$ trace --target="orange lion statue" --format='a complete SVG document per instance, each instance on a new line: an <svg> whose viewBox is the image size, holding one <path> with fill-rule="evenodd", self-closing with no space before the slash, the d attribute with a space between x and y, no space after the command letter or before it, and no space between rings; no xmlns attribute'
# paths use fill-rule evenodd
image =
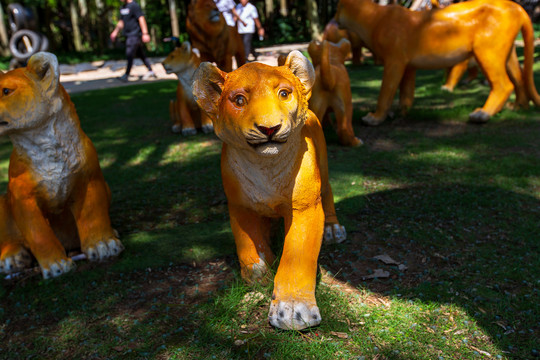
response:
<svg viewBox="0 0 540 360"><path fill-rule="evenodd" d="M6 273L20 270L29 264L29 251L36 258L44 278L56 277L71 270L75 264L66 254L66 250L78 248L91 260L100 261L119 254L124 249L111 225L109 215L110 191L101 171L96 151L91 141L82 130L75 108L66 91L59 82L59 69L56 55L41 52L31 57L26 68L20 68L0 75L1 98L0 103L0 134L9 136L13 144L9 167L8 193L0 198L0 269Z"/></svg>
<svg viewBox="0 0 540 360"><path fill-rule="evenodd" d="M353 108L350 81L344 62L350 51L350 43L347 39L342 39L336 44L325 40L321 43L314 40L308 45L308 52L311 58L316 71L316 80L312 90L312 95L309 101L309 107L322 123L328 118L328 113L331 109L335 113L338 138L341 144L347 146L359 146L363 144L361 140L355 136L352 124Z"/></svg>
<svg viewBox="0 0 540 360"><path fill-rule="evenodd" d="M204 133L209 133L213 132L213 125L211 120L203 111L202 113L193 96L192 90L193 78L195 71L201 62L198 54L198 50L192 48L189 42L184 42L180 47L176 47L166 58L162 64L167 73L175 73L179 81L176 94L176 100L171 100L169 108L172 124L172 131L176 133L180 133L185 136L190 135L196 135L197 129L201 129Z"/></svg>
<svg viewBox="0 0 540 360"><path fill-rule="evenodd" d="M358 35L375 56L383 61L384 67L383 77L376 111L365 116L362 121L370 125L379 125L386 117L397 89L400 89L399 103L403 113L413 104L416 69L447 68L465 61L471 56L475 57L491 85L491 91L483 107L475 110L469 115L469 122L484 123L500 111L514 88L527 96L521 96L517 105L526 106L531 99L536 106L540 106L540 98L535 87L532 67L534 59L533 28L529 17L521 6L511 1L501 0L472 0L451 5L442 9L434 9L430 11L411 11L399 5L380 6L369 0L340 0L335 18L341 26ZM520 30L525 42L523 73L513 51L514 41Z"/></svg>
<svg viewBox="0 0 540 360"><path fill-rule="evenodd" d="M363 44L359 37L354 33L348 31L344 29L340 29L338 24L335 19L331 19L327 24L324 29L321 41L329 41L334 43L338 43L342 39L346 39L350 41L351 47L351 51L352 63L356 65L360 65L363 61L363 57L362 50Z"/></svg>
<svg viewBox="0 0 540 360"><path fill-rule="evenodd" d="M227 72L233 69L232 57L234 56L238 67L246 63L246 57L242 40L235 27L228 26L223 16L217 7L213 0L192 0L188 7L188 13L186 21L186 29L189 35L192 46L200 51L201 59L203 61L215 62L220 69Z"/></svg>
<svg viewBox="0 0 540 360"><path fill-rule="evenodd" d="M283 252L275 278L269 320L272 325L284 329L301 329L319 324L321 320L315 297L317 261L322 241L337 242L345 240L347 234L336 218L332 192L329 182L325 140L319 121L308 108L308 101L315 78L315 72L309 60L296 50L288 55L284 66L274 67L259 63L249 63L230 73L223 72L210 63L202 63L195 75L194 93L201 108L213 119L215 133L223 141L221 168L224 189L227 197L231 226L235 241L243 278L248 282L264 279L275 258L270 246L271 219L284 218L285 236Z"/></svg>

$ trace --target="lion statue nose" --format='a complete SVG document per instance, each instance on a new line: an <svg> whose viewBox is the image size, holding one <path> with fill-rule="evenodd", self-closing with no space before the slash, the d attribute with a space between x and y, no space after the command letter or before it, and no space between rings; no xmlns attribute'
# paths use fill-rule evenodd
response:
<svg viewBox="0 0 540 360"><path fill-rule="evenodd" d="M257 129L262 133L269 137L270 137L276 133L278 132L281 127L281 124L274 126L269 128L269 127L262 126L260 125L256 125Z"/></svg>

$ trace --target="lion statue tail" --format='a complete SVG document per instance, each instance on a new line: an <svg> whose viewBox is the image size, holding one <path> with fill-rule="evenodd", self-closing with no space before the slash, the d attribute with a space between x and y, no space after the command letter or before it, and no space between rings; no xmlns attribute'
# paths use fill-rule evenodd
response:
<svg viewBox="0 0 540 360"><path fill-rule="evenodd" d="M522 26L521 30L524 41L524 54L523 75L523 79L526 91L529 98L536 106L540 106L540 96L537 91L534 81L533 69L534 59L534 33L532 23L529 17L525 11L522 11Z"/></svg>

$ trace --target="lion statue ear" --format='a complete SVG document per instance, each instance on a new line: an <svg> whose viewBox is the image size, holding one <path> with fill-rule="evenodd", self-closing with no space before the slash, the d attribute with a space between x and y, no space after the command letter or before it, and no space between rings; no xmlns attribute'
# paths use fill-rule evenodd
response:
<svg viewBox="0 0 540 360"><path fill-rule="evenodd" d="M217 119L218 115L218 103L224 86L225 78L227 73L222 71L212 64L208 62L202 62L194 74L193 83L193 94L200 108L208 114L213 119Z"/></svg>
<svg viewBox="0 0 540 360"><path fill-rule="evenodd" d="M182 52L189 54L191 53L191 46L190 42L186 41L184 41L181 45Z"/></svg>
<svg viewBox="0 0 540 360"><path fill-rule="evenodd" d="M27 70L30 74L33 77L40 83L42 88L44 91L46 96L51 97L57 91L59 84L59 67L57 58L54 54L46 52L39 52L30 57L27 66Z"/></svg>
<svg viewBox="0 0 540 360"><path fill-rule="evenodd" d="M309 99L311 94L311 90L315 81L316 74L312 64L302 53L297 50L293 50L295 51L290 52L286 59L284 66L289 68L292 72L300 81L303 85L305 90L305 96Z"/></svg>
<svg viewBox="0 0 540 360"><path fill-rule="evenodd" d="M342 38L337 44L344 59L345 59L347 55L351 52L351 44L349 40L344 38Z"/></svg>

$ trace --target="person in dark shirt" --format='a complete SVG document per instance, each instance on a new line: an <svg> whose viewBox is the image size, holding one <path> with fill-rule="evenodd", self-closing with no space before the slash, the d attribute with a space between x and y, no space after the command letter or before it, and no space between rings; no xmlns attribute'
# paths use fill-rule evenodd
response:
<svg viewBox="0 0 540 360"><path fill-rule="evenodd" d="M123 29L123 32L126 38L126 47L127 67L124 75L118 78L120 81L128 81L134 58L138 55L149 70L142 78L145 79L156 76L152 69L149 61L145 56L143 44L150 41L147 24L142 10L136 1L132 0L121 0L123 4L120 10L120 19L115 28L109 36L114 43L118 35L119 31Z"/></svg>

